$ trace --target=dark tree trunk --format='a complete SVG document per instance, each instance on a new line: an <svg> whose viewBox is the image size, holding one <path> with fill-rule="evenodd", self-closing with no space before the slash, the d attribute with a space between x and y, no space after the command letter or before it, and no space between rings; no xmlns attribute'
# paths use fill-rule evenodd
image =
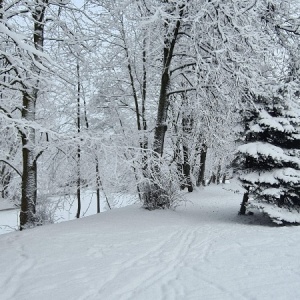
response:
<svg viewBox="0 0 300 300"><path fill-rule="evenodd" d="M81 174L80 170L81 152L80 145L78 145L77 150L77 182L76 186L77 186L76 192L77 196L77 209L76 218L80 218L81 208Z"/></svg>
<svg viewBox="0 0 300 300"><path fill-rule="evenodd" d="M211 183L215 184L216 182L216 177L215 173L212 173L212 174L208 183L209 186Z"/></svg>
<svg viewBox="0 0 300 300"><path fill-rule="evenodd" d="M146 67L147 59L146 44L146 40L144 37L143 44L143 52L142 57L143 55L143 74L142 93L142 116L143 130L145 131L147 130L146 113L146 105L147 87L147 65ZM148 147L144 147L145 150Z"/></svg>
<svg viewBox="0 0 300 300"><path fill-rule="evenodd" d="M216 183L219 184L221 180L221 161L218 166L216 177Z"/></svg>
<svg viewBox="0 0 300 300"><path fill-rule="evenodd" d="M200 155L200 168L197 180L197 186L203 185L204 187L205 183L205 168L206 164L207 148L205 144L203 144Z"/></svg>
<svg viewBox="0 0 300 300"><path fill-rule="evenodd" d="M280 197L278 201L278 206L281 207L284 205L285 196L284 195L280 195Z"/></svg>
<svg viewBox="0 0 300 300"><path fill-rule="evenodd" d="M192 130L193 124L193 119L191 115L187 115L183 114L182 123L183 132L184 134L182 142L183 142L183 162L184 160L183 168L183 173L188 191L191 192L193 191L193 185L191 179L191 169L189 159L189 153L188 140L190 136ZM185 94L183 96L183 100L187 102L188 100Z"/></svg>
<svg viewBox="0 0 300 300"><path fill-rule="evenodd" d="M177 172L179 175L181 180L181 176L183 173L183 169L182 154L181 145L182 147L181 138L177 137L177 139L175 145L174 156L174 160L176 164ZM184 184L181 184L181 189L184 189Z"/></svg>
<svg viewBox="0 0 300 300"><path fill-rule="evenodd" d="M77 147L77 209L76 218L80 218L81 208L81 172L80 168L81 162L81 150L80 143ZM81 111L80 106L81 92L80 71L79 62L77 62L77 67L76 65L77 73L77 131L78 135L80 134L81 130Z"/></svg>
<svg viewBox="0 0 300 300"><path fill-rule="evenodd" d="M21 212L20 213L20 230L30 227L35 225L36 220L35 219L37 195L37 158L38 156L35 152L35 137L36 133L35 129L30 126L23 130L21 137L22 139L22 154L23 162L22 185ZM35 5L32 11L32 16L34 23L33 40L35 49L43 52L44 36L44 21L46 8L48 4L47 0L33 2ZM36 104L38 93L39 79L37 79L33 86L27 87L27 90L23 94L22 120L23 119L28 122L34 122L36 119ZM40 75L40 70L34 62L31 67L36 76ZM33 54L34 58L37 62L41 63L41 59L38 55Z"/></svg>
<svg viewBox="0 0 300 300"><path fill-rule="evenodd" d="M141 120L141 116L139 107L138 98L134 82L133 73L129 55L129 52L127 47L125 44L125 48L126 56L128 61L127 65L130 81L130 83L132 91L135 107L136 119L137 125L137 129L140 131L142 129ZM124 42L126 42L125 37L124 35Z"/></svg>
<svg viewBox="0 0 300 300"><path fill-rule="evenodd" d="M189 192L192 192L193 190L193 186L191 180L190 166L189 161L188 149L184 144L183 147L183 155L184 159L183 170L184 177L186 182L186 186L187 186Z"/></svg>
<svg viewBox="0 0 300 300"><path fill-rule="evenodd" d="M3 199L8 197L8 187L10 183L12 178L12 174L11 174L10 170L7 169L6 165L3 165L1 169L0 175L1 181L2 190L1 191L1 195Z"/></svg>
<svg viewBox="0 0 300 300"><path fill-rule="evenodd" d="M249 198L249 193L248 191L244 193L243 198L241 205L241 207L239 213L241 215L245 215L246 213L246 208Z"/></svg>
<svg viewBox="0 0 300 300"><path fill-rule="evenodd" d="M97 213L100 213L100 191L101 183L99 167L99 162L97 156L96 157L95 161L96 169L96 187L97 203Z"/></svg>
<svg viewBox="0 0 300 300"><path fill-rule="evenodd" d="M173 56L175 46L177 38L179 33L179 30L181 23L179 19L176 23L174 31L172 36L165 39L165 44L163 60L163 71L161 79L159 100L157 113L156 124L154 135L154 145L153 150L162 157L164 146L164 140L167 127L166 123L167 119L169 103L169 99L167 94L170 81L170 68Z"/></svg>
<svg viewBox="0 0 300 300"><path fill-rule="evenodd" d="M180 26L180 22L178 20L177 24L173 39L171 41L166 39L165 44L171 46L164 49L164 56L163 73L161 79L159 100L157 113L156 124L154 132L154 138L153 149L155 153L159 156L163 156L165 134L167 129L166 120L167 122L167 116L169 101L167 93L170 81L169 69L178 32ZM170 207L170 201L167 196L165 192L159 185L155 183L151 183L147 188L144 194L144 206L149 209L164 208ZM157 163L153 168L150 173L152 174L150 180L155 182L152 176L159 177L161 172Z"/></svg>
<svg viewBox="0 0 300 300"><path fill-rule="evenodd" d="M183 16L184 4L180 9L179 18L175 21L165 20L165 27L166 33L164 41L163 60L163 66L160 85L160 92L157 111L156 125L154 131L154 136L153 149L157 157L163 156L165 136L167 129L167 120L169 103L168 91L170 83L170 69L176 43L178 37L181 24L180 18ZM170 207L170 200L166 189L161 187L157 182L160 180L161 174L160 166L156 164L153 166L149 166L150 170L150 184L148 184L144 193L144 206L149 209L164 208ZM174 23L174 29L170 27L170 23Z"/></svg>
<svg viewBox="0 0 300 300"><path fill-rule="evenodd" d="M168 68L166 68L162 76L161 82L161 86L159 102L157 114L156 125L154 135L154 143L153 150L158 154L161 156L163 155L164 143L165 134L167 129L166 121L167 119L167 114L169 103L167 92L170 80L170 77L168 73Z"/></svg>
<svg viewBox="0 0 300 300"><path fill-rule="evenodd" d="M34 151L35 141L35 129L28 127L22 134L22 157L23 161L22 184L22 196L21 200L20 223L20 230L24 229L27 227L31 227L35 225L36 202L37 200L37 166L36 159ZM30 95L24 92L23 99L22 118L27 121L35 121L35 109L36 93L34 92Z"/></svg>
<svg viewBox="0 0 300 300"><path fill-rule="evenodd" d="M144 151L142 155L143 175L144 177L148 176L146 174L148 167L148 158L145 150L149 149L148 148L148 138L146 134L147 127L146 114L146 107L147 87L147 65L146 67L147 59L146 44L146 40L144 37L143 44L143 51L142 55L143 59L143 72L142 93L142 128L144 132L143 140L142 141L141 145L142 151Z"/></svg>
<svg viewBox="0 0 300 300"><path fill-rule="evenodd" d="M225 184L226 182L226 174L224 174L222 180L222 184Z"/></svg>

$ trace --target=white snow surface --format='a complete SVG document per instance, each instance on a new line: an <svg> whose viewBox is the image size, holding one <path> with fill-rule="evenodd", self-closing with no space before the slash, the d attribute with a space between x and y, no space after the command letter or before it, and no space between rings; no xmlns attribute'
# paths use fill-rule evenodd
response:
<svg viewBox="0 0 300 300"><path fill-rule="evenodd" d="M58 223L75 219L77 212L77 196L73 194L68 195L47 197L44 201L47 206L48 211L51 211L53 215L52 217L54 222ZM0 199L0 235L13 231L16 231L19 227L19 210L13 204L8 202L4 199ZM81 191L81 217L93 215L97 213L97 205L96 192L92 190L87 189ZM109 201L112 208L117 208L126 206L137 202L138 198L136 195L128 195L110 194ZM109 209L107 204L105 195L101 192L100 199L100 211L102 212Z"/></svg>
<svg viewBox="0 0 300 300"><path fill-rule="evenodd" d="M188 202L175 210L165 210L149 211L143 209L138 205L133 205L77 220L39 227L31 230L7 233L0 236L0 280L1 300L15 299L32 300L61 300L114 299L118 300L133 299L149 300L198 299L246 300L255 299L300 299L300 293L300 227L295 226L283 227L272 225L269 219L257 213L253 216L237 216L242 195L228 191L219 186L213 186L187 194ZM225 189L231 188L226 184Z"/></svg>

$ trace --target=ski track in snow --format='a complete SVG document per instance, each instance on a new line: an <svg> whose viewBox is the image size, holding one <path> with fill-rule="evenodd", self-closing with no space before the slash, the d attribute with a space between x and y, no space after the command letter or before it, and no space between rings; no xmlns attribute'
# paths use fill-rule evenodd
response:
<svg viewBox="0 0 300 300"><path fill-rule="evenodd" d="M212 290L216 290L220 294L227 295L229 299L250 299L239 293L233 294L230 289L223 286L214 281L207 278L206 274L202 272L201 268L197 268L197 264L209 264L209 255L215 241L221 236L226 234L230 236L231 230L204 225L200 228L189 226L183 228L175 231L167 238L163 237L161 242L154 247L139 256L135 256L128 260L117 262L122 267L109 278L102 282L97 291L91 288L80 300L95 299L105 294L105 298L126 300L133 299L188 299L189 290L184 285L180 279L180 275L183 269L188 272L189 280L197 282L201 285L201 281ZM139 277L134 277L132 283L125 279L135 269L140 270ZM118 289L116 293L112 294L116 282L119 283ZM191 299L197 299L197 296L191 296ZM126 285L120 285L125 280Z"/></svg>
<svg viewBox="0 0 300 300"><path fill-rule="evenodd" d="M114 274L102 283L97 293L88 293L79 300L86 300L97 295L105 294L107 289L107 296L108 298L116 282L121 282L132 269L141 268L148 271L140 274L139 278L134 278L134 282L129 285L119 289L117 294L110 299L139 299L139 294L148 289L158 285L156 289L157 297L161 294L161 299L183 299L185 292L184 288L177 279L179 273L182 268L189 268L191 272L194 272L197 279L198 275L188 261L187 257L192 248L197 249L203 246L203 251L201 259L204 260L210 248L212 241L218 236L209 237L197 242L196 239L199 231L197 228L189 227L174 231L170 237L161 241L158 245L138 256L136 256L129 260L118 263L122 266L118 273ZM212 233L211 228L207 226L205 229L208 233Z"/></svg>
<svg viewBox="0 0 300 300"><path fill-rule="evenodd" d="M1 294L1 299L15 299L18 292L22 287L22 282L23 278L26 278L27 273L30 271L34 264L34 262L28 255L25 249L25 245L17 245L14 242L12 251L15 252L14 259L11 265L7 266L10 268L5 270L6 277L3 282L2 281L0 286Z"/></svg>
<svg viewBox="0 0 300 300"><path fill-rule="evenodd" d="M0 236L0 300L64 300L68 299L77 300L103 299L116 300L195 300L202 299L243 300L300 299L300 254L299 250L300 232L299 227L280 227L270 226L269 222L257 215L244 218L236 215L241 195L232 194L218 187L197 191L189 195L191 203L175 211L163 211L149 212L133 206L73 222L68 222Z"/></svg>

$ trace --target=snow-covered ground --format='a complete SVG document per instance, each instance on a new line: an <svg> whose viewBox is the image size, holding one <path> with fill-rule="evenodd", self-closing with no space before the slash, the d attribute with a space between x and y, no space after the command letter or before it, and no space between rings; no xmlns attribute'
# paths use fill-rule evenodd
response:
<svg viewBox="0 0 300 300"><path fill-rule="evenodd" d="M187 194L188 202L175 210L147 211L137 205L133 205L77 220L45 226L22 232L12 232L0 236L0 300L16 299L31 300L42 300L135 299L148 300L197 299L238 299L300 299L300 227L293 226L287 227L275 226L260 214L242 217L237 215L240 201L242 196L225 190L220 186L213 186Z"/></svg>
<svg viewBox="0 0 300 300"><path fill-rule="evenodd" d="M9 202L4 199L0 198L0 234L3 234L9 232L14 231L18 228L17 223L18 225L18 217L19 219L18 211L14 206L13 204Z"/></svg>
<svg viewBox="0 0 300 300"><path fill-rule="evenodd" d="M64 195L60 197L48 197L45 201L47 206L46 211L51 212L52 219L56 223L58 223L75 219L77 211L77 201L76 195ZM18 230L19 224L19 210L15 208L13 204L5 201L4 199L0 199L0 234L2 234ZM92 190L87 189L82 191L81 198L81 217L86 217L97 213L97 205L96 192ZM137 202L138 197L132 195L110 194L108 201L112 208L117 208L126 206ZM100 198L100 211L103 212L109 209L105 195L101 193Z"/></svg>

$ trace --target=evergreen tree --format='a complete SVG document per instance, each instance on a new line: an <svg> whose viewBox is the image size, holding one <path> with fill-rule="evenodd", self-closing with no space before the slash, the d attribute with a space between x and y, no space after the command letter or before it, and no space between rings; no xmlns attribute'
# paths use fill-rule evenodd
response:
<svg viewBox="0 0 300 300"><path fill-rule="evenodd" d="M239 178L243 186L246 190L241 207L240 213L245 215L246 206L250 208L257 208L269 215L274 222L279 223L300 223L300 115L299 102L291 101L289 103L284 99L288 93L280 91L278 97L273 97L268 99L261 96L255 98L256 108L249 112L245 120L245 144L238 147L238 158L240 171Z"/></svg>

